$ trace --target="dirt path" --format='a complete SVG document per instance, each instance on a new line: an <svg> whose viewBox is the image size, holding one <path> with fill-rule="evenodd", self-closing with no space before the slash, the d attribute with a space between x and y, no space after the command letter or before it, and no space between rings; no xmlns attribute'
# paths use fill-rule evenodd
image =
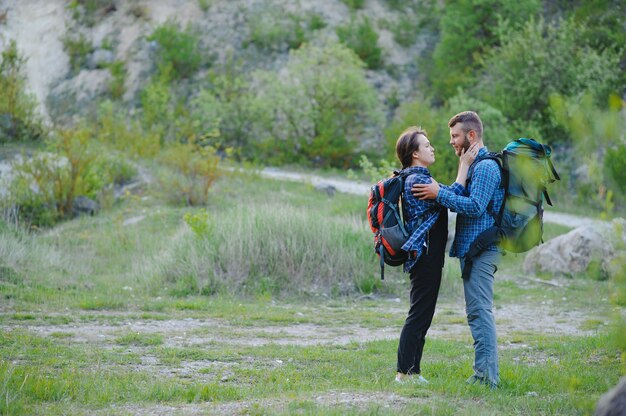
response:
<svg viewBox="0 0 626 416"><path fill-rule="evenodd" d="M336 178L326 178L314 175L292 172L283 171L276 168L266 168L261 171L261 175L268 178L283 180L288 180L309 183L316 187L323 188L330 186L334 187L339 192L348 193L367 197L371 184L363 182ZM602 223L602 221L592 218L550 211L545 206L544 221L546 222L576 228L581 226L592 225ZM456 213L450 213L453 219Z"/></svg>

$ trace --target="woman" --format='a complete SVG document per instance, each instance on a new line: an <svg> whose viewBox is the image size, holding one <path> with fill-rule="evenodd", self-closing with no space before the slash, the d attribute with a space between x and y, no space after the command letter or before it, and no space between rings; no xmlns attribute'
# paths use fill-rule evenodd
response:
<svg viewBox="0 0 626 416"><path fill-rule="evenodd" d="M433 200L420 200L412 196L411 189L414 183L430 183L431 179L428 167L435 162L435 150L430 143L424 130L419 127L409 127L400 136L396 144L396 152L404 172L409 173L404 183L403 212L406 226L410 236L402 248L409 253L409 258L404 265L404 271L410 274L411 287L410 292L410 308L399 340L396 382L414 381L420 384L429 383L421 374L420 364L427 331L431 324L434 313L441 281L448 231L448 218L447 209L439 205ZM473 146L461 155L456 182L465 186L468 170L477 153L477 147Z"/></svg>

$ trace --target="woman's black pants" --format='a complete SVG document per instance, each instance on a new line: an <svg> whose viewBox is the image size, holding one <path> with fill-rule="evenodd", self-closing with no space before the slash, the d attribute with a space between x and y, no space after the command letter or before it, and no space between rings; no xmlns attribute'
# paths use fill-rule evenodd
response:
<svg viewBox="0 0 626 416"><path fill-rule="evenodd" d="M436 224L430 232L430 241L428 253L424 252L410 273L411 288L410 293L410 308L401 333L398 349L397 371L406 374L419 374L421 370L420 364L424 347L426 334L432 322L434 314L441 281L447 235L447 218L444 232ZM444 214L439 217L446 217Z"/></svg>

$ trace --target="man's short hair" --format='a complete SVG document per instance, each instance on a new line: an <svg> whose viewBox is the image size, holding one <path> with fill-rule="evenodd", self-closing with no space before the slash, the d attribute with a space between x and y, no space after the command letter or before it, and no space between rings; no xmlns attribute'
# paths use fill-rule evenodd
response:
<svg viewBox="0 0 626 416"><path fill-rule="evenodd" d="M464 111L453 116L449 121L448 126L451 128L458 123L462 123L463 127L461 128L466 135L470 130L474 130L476 132L479 139L482 140L483 136L483 125L481 120L477 113L472 111Z"/></svg>

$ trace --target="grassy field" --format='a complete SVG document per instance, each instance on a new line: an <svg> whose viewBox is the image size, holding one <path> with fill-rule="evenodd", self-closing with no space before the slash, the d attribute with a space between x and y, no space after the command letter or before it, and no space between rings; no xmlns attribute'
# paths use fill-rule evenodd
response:
<svg viewBox="0 0 626 416"><path fill-rule="evenodd" d="M463 309L462 287L456 260L447 261L438 309L425 350L423 373L431 382L428 386L394 384L397 341L407 307L407 278L396 270L380 283L376 258L371 252L371 234L365 222L366 199L345 195L330 197L306 185L264 180L255 177L231 176L218 181L206 210L169 207L151 190L128 196L109 211L64 223L52 229L29 235L3 224L0 245L0 414L82 415L239 414L428 414L439 415L532 414L591 414L600 395L615 384L625 369L611 326L620 312L609 304L609 283L582 278L537 278L521 272L522 256L506 256L497 275L495 304L499 335L502 386L497 392L463 383L471 373L473 351ZM546 239L567 232L567 228L547 225Z"/></svg>

